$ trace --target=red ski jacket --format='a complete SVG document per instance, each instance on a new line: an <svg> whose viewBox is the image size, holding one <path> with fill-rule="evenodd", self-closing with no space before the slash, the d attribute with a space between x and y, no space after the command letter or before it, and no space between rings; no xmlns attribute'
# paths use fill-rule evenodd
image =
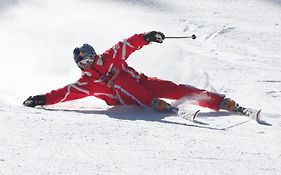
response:
<svg viewBox="0 0 281 175"><path fill-rule="evenodd" d="M129 56L133 52L142 48L143 46L149 43L143 39L143 34L136 34L124 40L117 43L111 48L107 50L101 55L97 55L93 64L93 69L84 71L82 71L82 75L80 79L76 83L70 84L64 87L50 92L46 94L46 105L49 105L57 103L62 102L83 98L89 96L94 96L103 100L109 105L120 105L120 99L118 99L118 95L115 90L108 87L107 82L114 73L114 71L116 68L123 71L128 73L134 78L138 80L140 78L140 74L133 69L134 68L129 67L125 61Z"/></svg>
<svg viewBox="0 0 281 175"><path fill-rule="evenodd" d="M153 99L157 98L178 99L188 96L192 97L196 96L205 97L198 101L199 106L207 107L214 110L219 110L221 102L224 98L224 95L207 91L203 89L199 89L189 85L181 84L177 85L171 81L163 80L152 77L148 77L135 71L135 70L127 65L126 60L130 54L148 44L148 42L143 39L143 34L137 34L118 43L100 55L96 56L96 57L91 70L82 71L82 76L76 83L70 84L64 87L50 92L46 94L46 105L48 105L83 98L89 96L94 96L103 100L109 105L130 105L135 104L144 107L151 106ZM114 80L114 88L108 88L107 83L114 75L118 76ZM118 69L119 74L116 73Z"/></svg>

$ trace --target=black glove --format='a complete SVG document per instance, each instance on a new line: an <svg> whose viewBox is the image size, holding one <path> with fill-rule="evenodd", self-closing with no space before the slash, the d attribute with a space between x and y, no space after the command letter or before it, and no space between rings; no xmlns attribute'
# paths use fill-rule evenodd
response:
<svg viewBox="0 0 281 175"><path fill-rule="evenodd" d="M30 96L28 99L23 102L23 105L29 107L34 107L38 105L45 105L46 99L45 95L37 95L35 96Z"/></svg>
<svg viewBox="0 0 281 175"><path fill-rule="evenodd" d="M161 32L153 31L151 31L144 34L144 39L148 42L155 42L162 43L165 38L165 35Z"/></svg>

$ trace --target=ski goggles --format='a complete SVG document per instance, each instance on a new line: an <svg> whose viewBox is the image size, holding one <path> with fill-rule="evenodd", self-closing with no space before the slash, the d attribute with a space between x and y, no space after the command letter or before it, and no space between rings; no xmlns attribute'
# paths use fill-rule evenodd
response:
<svg viewBox="0 0 281 175"><path fill-rule="evenodd" d="M80 60L82 61L77 62L78 67L82 68L80 69L85 69L85 67L89 64L93 64L94 60L95 59L93 55L92 54L90 55L85 59Z"/></svg>
<svg viewBox="0 0 281 175"><path fill-rule="evenodd" d="M94 58L96 54L94 53L86 53L82 51L81 52L79 48L76 48L73 53L74 59L76 63L84 59L87 59L89 57Z"/></svg>

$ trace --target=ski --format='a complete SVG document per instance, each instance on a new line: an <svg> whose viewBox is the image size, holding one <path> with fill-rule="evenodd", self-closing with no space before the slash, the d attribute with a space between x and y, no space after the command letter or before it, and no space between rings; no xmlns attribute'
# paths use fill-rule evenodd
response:
<svg viewBox="0 0 281 175"><path fill-rule="evenodd" d="M200 111L201 110L183 110L179 109L177 113L178 116L190 121L194 122L194 121L196 117Z"/></svg>
<svg viewBox="0 0 281 175"><path fill-rule="evenodd" d="M187 120L194 122L194 121L196 117L200 111L201 110L191 110L183 109L172 106L169 106L171 107L167 110L174 113L178 115L177 116L181 117Z"/></svg>
<svg viewBox="0 0 281 175"><path fill-rule="evenodd" d="M257 110L258 109L247 108L241 107L239 111L236 112L239 112L241 115L246 116L258 122L262 121L260 119L260 117L261 109Z"/></svg>
<svg viewBox="0 0 281 175"><path fill-rule="evenodd" d="M167 110L174 113L178 115L176 116L178 116L184 119L194 122L194 121L200 110L193 110L183 109L172 106L169 106L171 107Z"/></svg>

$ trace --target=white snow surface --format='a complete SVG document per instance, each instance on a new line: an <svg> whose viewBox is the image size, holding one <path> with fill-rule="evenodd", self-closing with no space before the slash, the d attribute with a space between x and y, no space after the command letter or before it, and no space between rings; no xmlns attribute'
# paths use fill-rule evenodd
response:
<svg viewBox="0 0 281 175"><path fill-rule="evenodd" d="M0 175L35 174L135 174L180 174L253 174L257 175L272 174L281 175L281 17L281 0L179 0L175 1L165 0L47 0L0 0L0 121ZM151 44L134 53L129 59L129 64L137 70L148 75L171 80L177 83L184 83L223 94L234 99L241 105L262 110L262 118L267 125L261 125L246 117L225 112L215 112L195 106L186 101L181 106L187 109L201 109L197 123L193 123L171 114L158 113L154 111L132 106L122 107L109 107L102 101L92 97L42 108L27 108L21 104L28 96L45 93L76 81L81 73L71 58L74 47L87 43L92 44L99 54L119 41L134 34L153 30L162 31L167 36L197 35L197 39L166 39L163 44Z"/></svg>

